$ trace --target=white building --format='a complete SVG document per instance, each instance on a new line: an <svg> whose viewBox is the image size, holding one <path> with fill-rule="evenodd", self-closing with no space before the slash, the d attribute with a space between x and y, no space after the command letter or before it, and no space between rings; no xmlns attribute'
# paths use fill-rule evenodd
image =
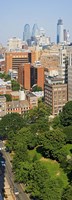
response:
<svg viewBox="0 0 72 200"><path fill-rule="evenodd" d="M18 50L22 49L22 40L19 38L14 37L10 39L7 41L7 47L8 51L15 50L17 49Z"/></svg>
<svg viewBox="0 0 72 200"><path fill-rule="evenodd" d="M63 83L67 83L68 81L68 71L67 58L67 50L65 49L60 49L59 55L60 57L59 72L59 74L63 80Z"/></svg>

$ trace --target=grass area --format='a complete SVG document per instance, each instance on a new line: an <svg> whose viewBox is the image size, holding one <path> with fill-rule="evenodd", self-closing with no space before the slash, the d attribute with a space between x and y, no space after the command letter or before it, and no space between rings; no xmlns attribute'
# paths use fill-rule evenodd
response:
<svg viewBox="0 0 72 200"><path fill-rule="evenodd" d="M37 160L40 160L42 157L41 153L37 152L36 149L36 148L32 150L29 150L28 152L31 160L33 160L33 159L35 156Z"/></svg>
<svg viewBox="0 0 72 200"><path fill-rule="evenodd" d="M65 188L68 183L67 175L65 174L62 168L60 168L60 165L57 161L49 159L43 158L41 158L40 161L44 163L42 164L47 168L49 173L51 176L51 177L55 179L55 178L59 178L63 183L63 184Z"/></svg>
<svg viewBox="0 0 72 200"><path fill-rule="evenodd" d="M42 154L38 152L36 148L34 149L29 151L29 155L32 161L33 159L36 155L36 159L41 161L43 164L47 169L51 177L55 179L57 178L62 181L63 185L63 187L66 187L68 183L67 175L65 174L62 168L60 168L60 164L55 160L50 160L52 159L42 157ZM71 149L71 146L69 145L67 145L68 150Z"/></svg>

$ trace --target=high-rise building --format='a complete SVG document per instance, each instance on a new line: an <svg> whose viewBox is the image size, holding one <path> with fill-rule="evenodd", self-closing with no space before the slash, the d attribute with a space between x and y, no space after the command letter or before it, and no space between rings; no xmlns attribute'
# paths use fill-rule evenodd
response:
<svg viewBox="0 0 72 200"><path fill-rule="evenodd" d="M67 49L68 63L68 101L72 101L72 46L68 46Z"/></svg>
<svg viewBox="0 0 72 200"><path fill-rule="evenodd" d="M32 87L32 86L36 84L37 86L42 88L43 91L44 89L44 67L42 67L39 61L34 64L36 65L32 65L29 63L21 64L18 68L18 80L21 85L26 89L30 90Z"/></svg>
<svg viewBox="0 0 72 200"><path fill-rule="evenodd" d="M67 34L67 44L70 44L70 34L68 29Z"/></svg>
<svg viewBox="0 0 72 200"><path fill-rule="evenodd" d="M19 84L25 88L23 89L27 89L30 90L30 63L24 63L26 64L21 64L18 68L18 82L21 83Z"/></svg>
<svg viewBox="0 0 72 200"><path fill-rule="evenodd" d="M63 83L68 83L68 64L67 51L66 49L60 49L59 54L60 59L59 68L59 74L62 79L63 79Z"/></svg>
<svg viewBox="0 0 72 200"><path fill-rule="evenodd" d="M67 102L67 84L63 84L63 82L62 78L53 77L49 77L45 79L45 84L44 91L45 101L46 105L50 106L52 109L52 113L53 115L57 115L62 109L63 107Z"/></svg>
<svg viewBox="0 0 72 200"><path fill-rule="evenodd" d="M63 38L63 23L62 19L59 19L57 25L57 45L59 43L63 43L64 39Z"/></svg>
<svg viewBox="0 0 72 200"><path fill-rule="evenodd" d="M32 30L32 37L37 37L39 34L39 29L37 25L38 24L34 24Z"/></svg>
<svg viewBox="0 0 72 200"><path fill-rule="evenodd" d="M8 51L15 50L17 49L18 50L22 49L22 40L19 38L14 37L10 39L7 41L7 47Z"/></svg>
<svg viewBox="0 0 72 200"><path fill-rule="evenodd" d="M66 29L63 30L64 36L64 42L67 42L67 33Z"/></svg>
<svg viewBox="0 0 72 200"><path fill-rule="evenodd" d="M28 39L29 41L31 36L30 31L30 25L29 24L25 24L24 28L23 37L23 41L28 42Z"/></svg>

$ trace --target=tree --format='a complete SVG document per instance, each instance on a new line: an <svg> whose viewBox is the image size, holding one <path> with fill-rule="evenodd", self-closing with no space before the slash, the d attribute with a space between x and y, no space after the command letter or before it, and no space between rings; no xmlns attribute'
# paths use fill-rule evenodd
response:
<svg viewBox="0 0 72 200"><path fill-rule="evenodd" d="M33 85L32 90L33 92L40 91L42 91L42 88L37 86L38 85L34 86Z"/></svg>
<svg viewBox="0 0 72 200"><path fill-rule="evenodd" d="M12 131L15 133L19 130L24 126L24 121L22 117L17 113L10 113L12 114L8 114L3 117L0 121L0 136L7 138L9 137L7 136L11 133L9 132Z"/></svg>
<svg viewBox="0 0 72 200"><path fill-rule="evenodd" d="M52 121L52 127L54 128L61 127L60 119L59 115L55 117L54 118Z"/></svg>
<svg viewBox="0 0 72 200"><path fill-rule="evenodd" d="M67 103L63 108L63 110L60 114L60 120L62 125L64 126L68 126L72 125L72 101L71 101L67 102Z"/></svg>
<svg viewBox="0 0 72 200"><path fill-rule="evenodd" d="M36 133L31 130L30 126L26 127L25 127L20 130L16 136L16 140L15 138L16 142L16 144L21 143L22 144L24 140L25 144L26 142L27 148L32 149L37 145L37 137Z"/></svg>
<svg viewBox="0 0 72 200"><path fill-rule="evenodd" d="M65 134L58 128L59 129L56 129L51 131L45 132L47 133L43 134L43 140L41 136L43 146L43 150L45 154L45 156L49 157L50 156L51 156L55 159L57 159L58 152L63 146L66 142L65 140L66 138Z"/></svg>
<svg viewBox="0 0 72 200"><path fill-rule="evenodd" d="M61 200L72 200L72 186L69 186L65 189L64 189Z"/></svg>
<svg viewBox="0 0 72 200"><path fill-rule="evenodd" d="M66 136L66 142L72 144L72 126L66 126L66 128L65 126L63 130Z"/></svg>
<svg viewBox="0 0 72 200"><path fill-rule="evenodd" d="M31 171L29 171L29 181L28 179L27 184L26 191L30 193L31 193L31 198L38 200L53 200L53 199L57 200L61 200L61 190L62 190L61 188L63 184L61 180L55 179L53 179L51 178L47 168L43 165L44 164L38 161L37 161L35 162L34 162L31 168Z"/></svg>
<svg viewBox="0 0 72 200"><path fill-rule="evenodd" d="M11 82L13 92L14 91L19 91L20 87L20 85L17 81L13 80Z"/></svg>
<svg viewBox="0 0 72 200"><path fill-rule="evenodd" d="M6 100L6 102L12 101L12 99L11 95L7 94L5 94Z"/></svg>

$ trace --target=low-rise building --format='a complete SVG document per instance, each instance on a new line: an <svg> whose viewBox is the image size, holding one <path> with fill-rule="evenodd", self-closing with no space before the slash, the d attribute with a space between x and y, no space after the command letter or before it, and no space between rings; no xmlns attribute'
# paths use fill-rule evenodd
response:
<svg viewBox="0 0 72 200"><path fill-rule="evenodd" d="M24 113L30 110L30 106L28 101L26 100L22 100L24 101L15 101L7 102L6 105L6 114L15 113L23 114Z"/></svg>
<svg viewBox="0 0 72 200"><path fill-rule="evenodd" d="M38 100L37 96L32 93L33 92L28 92L26 95L28 101L30 106L30 110L31 109L38 106Z"/></svg>
<svg viewBox="0 0 72 200"><path fill-rule="evenodd" d="M5 114L6 116L6 97L4 96L0 96L0 118L4 116Z"/></svg>

